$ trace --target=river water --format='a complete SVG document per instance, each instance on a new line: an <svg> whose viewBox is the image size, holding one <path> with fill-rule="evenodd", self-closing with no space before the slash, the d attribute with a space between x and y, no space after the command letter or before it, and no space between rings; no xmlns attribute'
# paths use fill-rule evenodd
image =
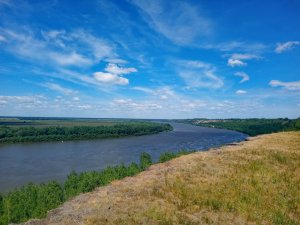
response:
<svg viewBox="0 0 300 225"><path fill-rule="evenodd" d="M176 123L169 123L173 126L174 130L170 132L164 132L153 135L140 136L98 140L56 142L5 144L0 146L0 192L6 192L14 188L19 187L29 182L39 183L54 180L62 182L73 169L78 172L103 169L109 165L116 165L122 163L128 164L132 162L138 162L140 153L144 151L150 153L154 161L158 160L159 155L167 150L172 151L177 151L182 149L191 150L206 150L210 148L233 142L244 140L247 136L238 132L226 130L200 127L186 124Z"/></svg>

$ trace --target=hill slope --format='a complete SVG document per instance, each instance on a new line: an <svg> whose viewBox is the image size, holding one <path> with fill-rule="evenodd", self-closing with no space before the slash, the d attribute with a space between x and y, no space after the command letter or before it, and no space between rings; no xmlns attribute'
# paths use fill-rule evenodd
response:
<svg viewBox="0 0 300 225"><path fill-rule="evenodd" d="M85 224L89 225L96 224L260 224L300 224L300 132L286 132L259 136L234 146L228 146L206 152L198 152L175 159L165 163L152 166L146 171L136 176L117 181L108 186L97 189L91 193L83 194L66 203L59 208L51 211L45 220L33 220L27 223L31 225L44 224Z"/></svg>

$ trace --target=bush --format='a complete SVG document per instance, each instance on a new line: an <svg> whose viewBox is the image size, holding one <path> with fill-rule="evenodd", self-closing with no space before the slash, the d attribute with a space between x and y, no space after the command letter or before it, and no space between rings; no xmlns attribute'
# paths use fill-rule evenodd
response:
<svg viewBox="0 0 300 225"><path fill-rule="evenodd" d="M150 154L149 154L145 152L143 152L140 157L140 166L141 170L145 170L147 168L152 164L152 160Z"/></svg>
<svg viewBox="0 0 300 225"><path fill-rule="evenodd" d="M65 201L81 193L92 191L97 187L106 185L114 180L121 179L125 177L135 175L152 165L152 160L150 154L143 152L140 157L140 164L132 163L127 166L123 164L117 166L111 167L110 166L103 170L98 172L97 171L83 172L79 174L73 171L69 174L63 185L53 181L46 184L34 184L32 183L10 192L6 195L4 197L0 195L0 225L6 225L10 223L20 223L32 218L44 218L49 210L57 207ZM182 151L175 153L170 153L168 152L161 155L160 162L169 160L170 159L181 155L191 153L188 151Z"/></svg>

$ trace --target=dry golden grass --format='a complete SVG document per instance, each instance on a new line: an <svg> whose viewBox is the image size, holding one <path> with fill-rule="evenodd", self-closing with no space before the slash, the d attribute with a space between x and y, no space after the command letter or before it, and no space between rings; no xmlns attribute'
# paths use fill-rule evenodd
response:
<svg viewBox="0 0 300 225"><path fill-rule="evenodd" d="M291 224L299 224L300 218L300 132L287 132L260 136L236 146L228 146L206 152L199 152L184 156L165 163L152 166L146 171L136 176L117 181L106 187L99 188L93 192L81 195L66 203L61 207L49 213L48 219L32 221L27 224L77 224L96 225L104 224L108 225L131 224L184 224L188 225L201 224Z"/></svg>

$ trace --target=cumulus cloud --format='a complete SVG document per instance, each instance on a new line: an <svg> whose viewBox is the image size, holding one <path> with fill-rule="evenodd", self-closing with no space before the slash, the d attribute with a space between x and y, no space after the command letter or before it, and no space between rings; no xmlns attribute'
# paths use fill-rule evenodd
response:
<svg viewBox="0 0 300 225"><path fill-rule="evenodd" d="M249 81L250 78L249 75L244 72L237 72L233 75L243 78L242 79L240 82L241 83L245 83L243 82Z"/></svg>
<svg viewBox="0 0 300 225"><path fill-rule="evenodd" d="M269 83L270 86L275 87L281 87L288 90L295 91L300 91L300 81L289 82L285 82L277 80L271 80Z"/></svg>
<svg viewBox="0 0 300 225"><path fill-rule="evenodd" d="M248 92L244 90L238 90L237 89L236 94L241 95L246 94Z"/></svg>
<svg viewBox="0 0 300 225"><path fill-rule="evenodd" d="M276 48L275 51L275 52L279 54L286 51L291 50L295 47L299 45L300 45L300 41L287 41L289 42L282 43L278 43Z"/></svg>
<svg viewBox="0 0 300 225"><path fill-rule="evenodd" d="M194 6L186 2L182 1L176 1L170 2L166 0L132 0L131 2L135 5L144 13L144 17L146 21L152 27L158 32L162 34L167 38L177 44L184 45L193 43L197 38L210 35L212 32L213 23L209 19L200 14L200 10Z"/></svg>
<svg viewBox="0 0 300 225"><path fill-rule="evenodd" d="M116 74L101 72L95 72L93 75L96 80L101 83L107 84L118 85L127 85L129 84L129 80L126 78L120 76Z"/></svg>
<svg viewBox="0 0 300 225"><path fill-rule="evenodd" d="M137 69L132 67L128 68L124 67L120 67L119 65L111 63L110 63L103 69L107 72L95 72L93 75L96 80L101 83L115 85L127 85L129 84L129 80L128 79L123 77L122 75L125 74L134 73L132 72L137 72Z"/></svg>

